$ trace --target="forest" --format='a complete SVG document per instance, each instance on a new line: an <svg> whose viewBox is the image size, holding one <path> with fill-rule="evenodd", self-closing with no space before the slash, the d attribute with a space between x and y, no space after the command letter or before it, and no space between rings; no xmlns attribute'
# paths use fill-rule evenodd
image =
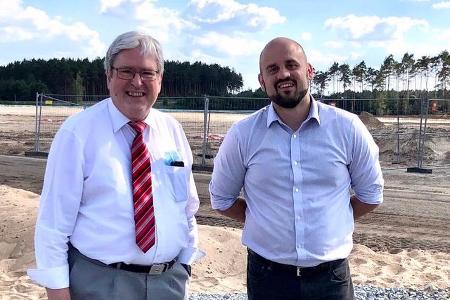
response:
<svg viewBox="0 0 450 300"><path fill-rule="evenodd" d="M354 66L344 63L334 62L328 70L316 70L311 85L311 93L318 99L377 99L366 110L372 112L390 113L396 110L393 99L400 99L401 113L416 113L419 109L416 99L438 98L447 100L440 104L440 109L448 114L449 101L448 89L450 85L450 53L445 49L439 55L414 58L414 54L406 53L397 62L392 54L387 56L378 69L367 66L364 60ZM91 61L87 59L68 59L64 58L46 60L40 59L25 60L11 63L5 66L0 66L0 102L11 101L17 102L26 101L34 101L36 93L67 95L108 95L102 58L98 58ZM266 98L265 94L260 88L255 90L242 90L243 82L242 75L233 69L215 64L210 65L200 62L195 63L172 61L166 61L161 94L161 98L173 108L194 108L202 107L202 99L188 98L208 95L217 97L232 96L238 98L239 105L230 105L229 101L216 102L214 107L218 109L257 109L264 102L242 101L249 98ZM354 102L347 101L339 107L355 111ZM170 97L175 98L171 102Z"/></svg>
<svg viewBox="0 0 450 300"><path fill-rule="evenodd" d="M103 59L98 58L91 61L87 59L70 59L62 58L46 60L37 59L18 61L0 67L0 101L34 101L36 93L67 95L108 95ZM198 96L207 94L212 95L227 95L237 93L243 86L242 75L227 67L223 67L217 64L210 65L199 62L194 63L173 61L165 61L165 68L162 87L160 96Z"/></svg>

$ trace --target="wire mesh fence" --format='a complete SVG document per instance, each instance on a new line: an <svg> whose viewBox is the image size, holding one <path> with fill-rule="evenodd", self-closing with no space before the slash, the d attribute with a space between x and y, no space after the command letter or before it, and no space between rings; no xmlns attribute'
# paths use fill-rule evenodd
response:
<svg viewBox="0 0 450 300"><path fill-rule="evenodd" d="M380 149L380 159L383 166L391 166L396 168L411 167L441 167L450 168L450 134L449 99L333 99L319 100L331 105L348 110L357 114L369 130ZM211 167L215 156L226 133L233 123L243 119L257 110L269 104L269 100L265 98L245 98L205 96L201 97L163 97L157 100L154 107L166 112L174 117L182 124L193 152L195 166ZM15 136L28 140L22 146L27 151L38 153L48 152L55 133L66 118L107 97L103 95L82 96L78 95L52 95L38 94L35 107L16 107L16 111L9 114L10 119L16 114L23 123L16 128L11 128L12 132L20 131ZM0 117L8 116L0 107ZM9 138L14 139L13 133Z"/></svg>

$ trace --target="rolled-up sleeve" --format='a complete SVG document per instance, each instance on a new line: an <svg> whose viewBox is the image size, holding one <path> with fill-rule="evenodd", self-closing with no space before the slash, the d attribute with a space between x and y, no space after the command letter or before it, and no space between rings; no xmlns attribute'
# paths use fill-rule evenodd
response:
<svg viewBox="0 0 450 300"><path fill-rule="evenodd" d="M379 204L383 202L383 191L384 183L379 158L379 150L370 133L360 119L356 117L353 121L353 127L352 140L353 138L352 157L349 169L351 180L351 185L358 199L363 202L369 204Z"/></svg>
<svg viewBox="0 0 450 300"><path fill-rule="evenodd" d="M28 269L28 274L32 280L45 287L55 289L69 287L68 242L74 228L81 201L83 184L83 151L81 145L73 132L64 129L60 129L54 139L47 162L43 189L40 200L40 204L35 233L35 252L37 269Z"/></svg>
<svg viewBox="0 0 450 300"><path fill-rule="evenodd" d="M225 137L214 160L214 165L211 182L210 182L209 187L212 209L225 210L231 207L236 200L243 186L246 169L244 162L244 150L241 143L239 142L237 133L238 129L235 125L228 132Z"/></svg>

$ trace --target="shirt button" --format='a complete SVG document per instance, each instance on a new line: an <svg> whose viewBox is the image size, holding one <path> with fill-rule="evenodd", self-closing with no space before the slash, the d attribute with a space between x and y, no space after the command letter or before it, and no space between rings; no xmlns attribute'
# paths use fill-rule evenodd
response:
<svg viewBox="0 0 450 300"><path fill-rule="evenodd" d="M298 192L300 190L297 188L295 188L295 192Z"/></svg>
<svg viewBox="0 0 450 300"><path fill-rule="evenodd" d="M295 134L294 133L293 138L296 138L298 136Z"/></svg>
<svg viewBox="0 0 450 300"><path fill-rule="evenodd" d="M298 165L298 161L294 161L294 165Z"/></svg>

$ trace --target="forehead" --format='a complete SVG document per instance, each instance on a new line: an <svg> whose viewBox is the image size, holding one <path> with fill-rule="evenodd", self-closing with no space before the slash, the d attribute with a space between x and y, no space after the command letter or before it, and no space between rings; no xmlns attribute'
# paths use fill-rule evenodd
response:
<svg viewBox="0 0 450 300"><path fill-rule="evenodd" d="M260 67L264 68L270 65L277 64L282 64L288 61L294 60L298 62L305 62L305 58L304 54L299 46L293 42L289 41L280 41L273 43L269 44L266 46L261 54L260 61Z"/></svg>
<svg viewBox="0 0 450 300"><path fill-rule="evenodd" d="M143 68L156 69L157 65L157 58L153 55L146 55L142 54L140 48L136 48L132 49L128 49L120 51L117 55L114 60L114 67L128 67Z"/></svg>

